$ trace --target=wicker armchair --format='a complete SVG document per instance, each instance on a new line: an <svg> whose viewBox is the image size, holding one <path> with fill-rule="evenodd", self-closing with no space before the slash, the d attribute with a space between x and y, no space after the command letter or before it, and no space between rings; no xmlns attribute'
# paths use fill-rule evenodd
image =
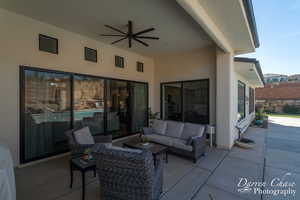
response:
<svg viewBox="0 0 300 200"><path fill-rule="evenodd" d="M146 151L129 149L125 149L120 147L113 147L115 146L108 147L104 145L95 145L93 149L94 155L97 161L97 167L100 186L100 199L119 200L158 200L162 192L163 174L163 161L158 160L157 164L154 166L152 153Z"/></svg>
<svg viewBox="0 0 300 200"><path fill-rule="evenodd" d="M73 129L65 132L65 134L67 137L68 143L71 153L71 157L77 157L82 155L87 148L92 148L94 145L87 144L87 145L78 144L75 139L73 133L73 132L77 130L78 129ZM100 135L98 136L94 136L95 143L112 143L112 135Z"/></svg>

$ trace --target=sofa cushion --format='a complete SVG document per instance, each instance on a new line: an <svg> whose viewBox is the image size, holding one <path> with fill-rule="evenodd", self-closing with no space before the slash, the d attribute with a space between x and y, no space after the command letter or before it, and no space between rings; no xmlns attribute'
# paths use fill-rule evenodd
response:
<svg viewBox="0 0 300 200"><path fill-rule="evenodd" d="M154 142L168 146L171 146L172 145L172 141L170 140L171 138L167 136L160 135L154 134L150 134L152 135L144 135L143 137L148 139L149 141Z"/></svg>
<svg viewBox="0 0 300 200"><path fill-rule="evenodd" d="M82 128L73 132L74 137L76 142L79 144L95 144L94 138L93 137L90 132L89 127L85 127L83 128Z"/></svg>
<svg viewBox="0 0 300 200"><path fill-rule="evenodd" d="M194 140L201 137L202 136L193 136L189 137L186 141L186 145L192 145Z"/></svg>
<svg viewBox="0 0 300 200"><path fill-rule="evenodd" d="M171 146L175 148L180 149L187 151L192 151L193 149L194 148L190 145L187 145L185 140L174 138L172 138L172 144Z"/></svg>
<svg viewBox="0 0 300 200"><path fill-rule="evenodd" d="M172 137L179 138L181 137L184 126L184 123L180 122L172 121L167 121L167 124L166 135Z"/></svg>
<svg viewBox="0 0 300 200"><path fill-rule="evenodd" d="M181 139L187 140L192 137L196 136L200 136L200 137L204 134L205 128L205 126L200 124L186 123L184 125L183 131L181 137Z"/></svg>
<svg viewBox="0 0 300 200"><path fill-rule="evenodd" d="M164 135L166 131L167 127L167 123L165 121L161 120L154 120L153 127L152 125L153 131L154 133Z"/></svg>
<svg viewBox="0 0 300 200"><path fill-rule="evenodd" d="M148 135L153 134L153 129L151 128L144 127L142 130L143 135Z"/></svg>

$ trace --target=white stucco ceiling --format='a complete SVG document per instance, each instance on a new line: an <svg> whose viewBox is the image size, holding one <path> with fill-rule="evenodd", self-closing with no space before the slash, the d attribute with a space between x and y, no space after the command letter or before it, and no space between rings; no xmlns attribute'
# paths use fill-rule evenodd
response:
<svg viewBox="0 0 300 200"><path fill-rule="evenodd" d="M247 53L255 51L255 48L251 32L242 0L197 0L199 4L203 7L210 17L215 24L224 35L229 42L231 46L234 50L236 55L241 54Z"/></svg>
<svg viewBox="0 0 300 200"><path fill-rule="evenodd" d="M156 28L156 30L148 34L162 38L158 41L152 40L145 40L151 47L145 47L138 43L134 42L131 50L138 53L150 56L165 53L177 53L183 51L188 51L206 46L214 43L195 21L173 0L48 0L0 0L0 7L47 23L52 24L70 31L81 34L106 43L110 43L119 38L113 37L112 38L99 36L100 33L116 33L104 27L103 24L108 24L127 31L126 25L128 20L133 20L133 28L135 32L152 27ZM125 40L115 45L128 50L128 42Z"/></svg>
<svg viewBox="0 0 300 200"><path fill-rule="evenodd" d="M260 78L259 73L256 68L255 63L247 62L238 62L236 61L234 65L235 65L235 71L246 80L251 84L256 87L263 87L264 85L261 79Z"/></svg>

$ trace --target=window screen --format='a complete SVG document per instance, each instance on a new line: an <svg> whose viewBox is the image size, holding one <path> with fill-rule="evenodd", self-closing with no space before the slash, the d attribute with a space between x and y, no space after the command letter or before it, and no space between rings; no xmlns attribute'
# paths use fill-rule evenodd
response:
<svg viewBox="0 0 300 200"><path fill-rule="evenodd" d="M141 62L137 62L137 71L140 72L144 72L144 64Z"/></svg>
<svg viewBox="0 0 300 200"><path fill-rule="evenodd" d="M85 48L85 60L93 62L96 62L97 64L97 50L86 47Z"/></svg>
<svg viewBox="0 0 300 200"><path fill-rule="evenodd" d="M115 66L117 67L124 68L124 58L120 56L115 56Z"/></svg>
<svg viewBox="0 0 300 200"><path fill-rule="evenodd" d="M245 84L240 81L238 83L238 119L239 121L245 118Z"/></svg>
<svg viewBox="0 0 300 200"><path fill-rule="evenodd" d="M254 93L254 89L253 88L249 88L249 114L253 113L255 109L255 102Z"/></svg>
<svg viewBox="0 0 300 200"><path fill-rule="evenodd" d="M44 51L49 53L58 54L58 39L54 38L44 35L40 34L39 37L39 49L40 51Z"/></svg>

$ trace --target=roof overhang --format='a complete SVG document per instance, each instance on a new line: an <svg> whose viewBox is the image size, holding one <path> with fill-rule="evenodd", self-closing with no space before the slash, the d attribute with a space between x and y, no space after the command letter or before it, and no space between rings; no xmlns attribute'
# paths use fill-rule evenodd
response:
<svg viewBox="0 0 300 200"><path fill-rule="evenodd" d="M234 62L235 60L235 71L243 77L252 85L255 87L262 87L265 85L264 78L259 61L253 58L235 57Z"/></svg>
<svg viewBox="0 0 300 200"><path fill-rule="evenodd" d="M220 48L226 52L234 52L236 55L253 52L259 47L259 43L255 20L252 3L252 0L231 0L229 4L228 1L212 0L176 0L202 27L215 42Z"/></svg>
<svg viewBox="0 0 300 200"><path fill-rule="evenodd" d="M133 24L133 31L135 32L154 27L155 31L147 33L144 36L151 36L160 37L160 40L143 40L150 45L147 47L137 42L133 42L132 48L128 48L128 40L124 40L118 43L114 44L114 46L147 56L151 57L158 56L165 54L189 52L215 44L201 27L176 1L158 0L91 0L87 1L57 0L51 0L47 1L39 0L0 0L0 8L37 20L41 22L55 26L71 32L79 34L97 41L109 44L121 38L118 37L103 37L98 34L117 34L119 33L104 27L104 23L113 26L123 31L128 31L127 23L130 19ZM59 34L55 31L40 29L41 33L58 38ZM8 21L14 19L7 19Z"/></svg>

